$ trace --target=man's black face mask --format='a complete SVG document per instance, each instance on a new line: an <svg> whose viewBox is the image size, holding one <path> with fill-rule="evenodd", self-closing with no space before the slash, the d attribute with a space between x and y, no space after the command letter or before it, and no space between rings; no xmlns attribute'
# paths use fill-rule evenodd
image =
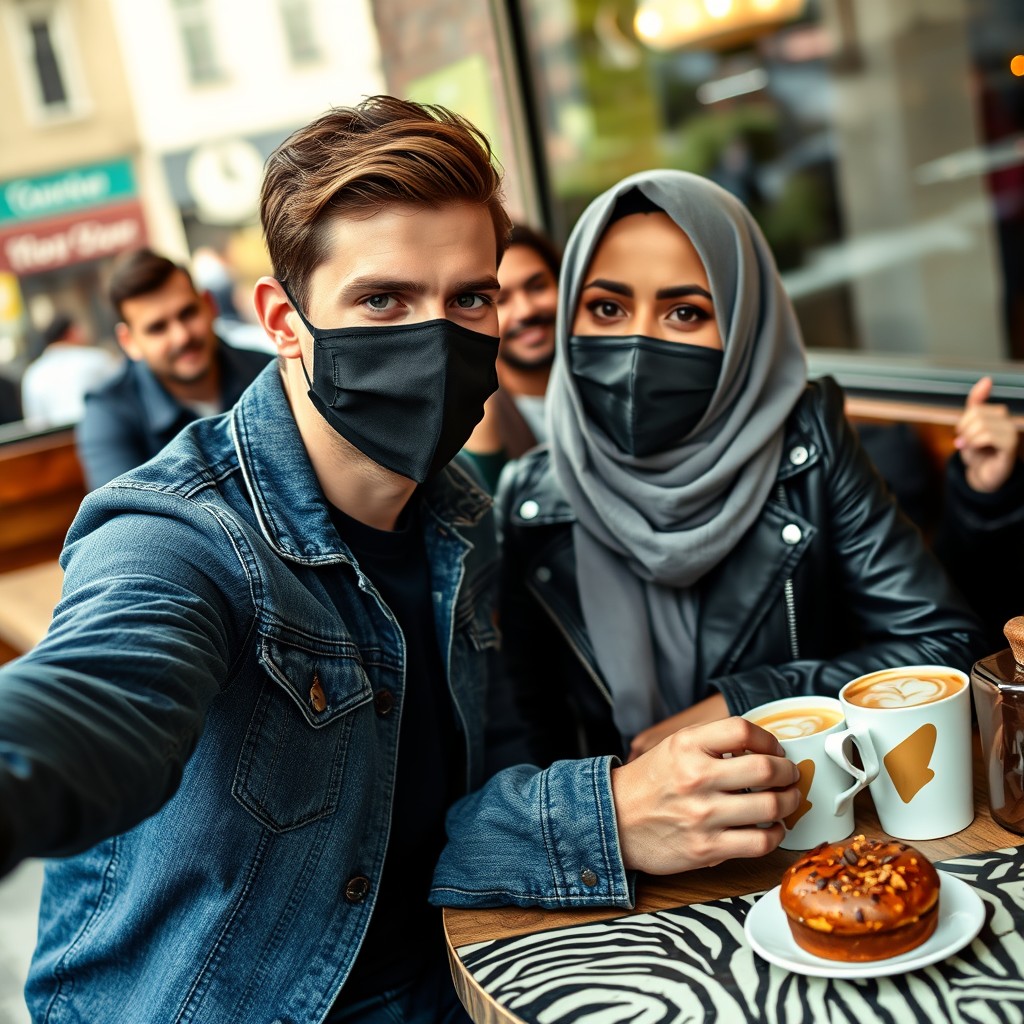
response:
<svg viewBox="0 0 1024 1024"><path fill-rule="evenodd" d="M290 301L314 340L312 380L303 362L310 401L334 430L378 465L420 483L436 474L458 453L483 415L483 403L498 387L495 365L499 339L467 328L442 318L413 324L358 327L326 330L312 326L285 287Z"/></svg>

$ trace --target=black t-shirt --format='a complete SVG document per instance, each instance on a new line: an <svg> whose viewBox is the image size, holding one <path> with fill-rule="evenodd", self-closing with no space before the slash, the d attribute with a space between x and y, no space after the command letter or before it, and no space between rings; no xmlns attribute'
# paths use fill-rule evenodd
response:
<svg viewBox="0 0 1024 1024"><path fill-rule="evenodd" d="M440 911L427 903L433 871L445 841L444 816L459 789L464 755L456 733L453 708L439 646L433 612L432 585L419 511L419 497L414 496L401 516L396 531L382 531L368 526L332 508L334 526L398 623L406 644L405 705L399 709L397 692L392 716L401 711L398 757L390 837L376 903L365 940L336 1006L347 1005L398 985L414 976L428 950L443 948Z"/></svg>

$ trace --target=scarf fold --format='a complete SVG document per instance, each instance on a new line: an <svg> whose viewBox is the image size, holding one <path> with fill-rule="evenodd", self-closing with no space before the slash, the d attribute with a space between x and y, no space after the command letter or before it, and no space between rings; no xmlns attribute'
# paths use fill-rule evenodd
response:
<svg viewBox="0 0 1024 1024"><path fill-rule="evenodd" d="M562 268L557 327L557 352L548 391L547 413L554 473L578 519L574 531L578 584L585 623L600 667L613 693L615 722L626 743L639 731L694 702L697 605L691 588L729 554L760 513L775 480L781 452L785 422L806 385L806 361L798 323L763 235L746 208L733 196L707 179L682 171L656 170L629 176L593 201L580 217L567 244ZM619 198L634 189L661 208L688 235L707 271L724 352L721 376L705 417L682 442L668 450L644 457L629 457L589 424L568 365L568 341L585 275Z"/></svg>

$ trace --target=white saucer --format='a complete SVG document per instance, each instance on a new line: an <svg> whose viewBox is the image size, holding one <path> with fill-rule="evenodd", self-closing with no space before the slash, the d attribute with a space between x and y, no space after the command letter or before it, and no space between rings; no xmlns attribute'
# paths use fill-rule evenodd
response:
<svg viewBox="0 0 1024 1024"><path fill-rule="evenodd" d="M876 977L899 974L926 966L950 956L971 942L979 932L985 920L984 902L972 887L958 877L940 871L941 879L938 923L935 931L925 943L901 955L871 962L850 963L820 958L800 948L794 940L779 898L781 886L776 887L759 899L746 917L745 934L754 951L769 962L799 974L832 978L853 978Z"/></svg>

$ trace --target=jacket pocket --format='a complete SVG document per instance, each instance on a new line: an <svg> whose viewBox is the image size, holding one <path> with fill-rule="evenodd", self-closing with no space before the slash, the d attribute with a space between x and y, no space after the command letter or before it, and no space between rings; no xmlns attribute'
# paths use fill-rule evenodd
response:
<svg viewBox="0 0 1024 1024"><path fill-rule="evenodd" d="M306 637L293 642L265 636L260 641L259 660L265 674L242 747L232 789L233 796L258 820L277 832L292 830L335 812L337 808L352 731L353 710L372 700L372 688L354 645L320 644Z"/></svg>

